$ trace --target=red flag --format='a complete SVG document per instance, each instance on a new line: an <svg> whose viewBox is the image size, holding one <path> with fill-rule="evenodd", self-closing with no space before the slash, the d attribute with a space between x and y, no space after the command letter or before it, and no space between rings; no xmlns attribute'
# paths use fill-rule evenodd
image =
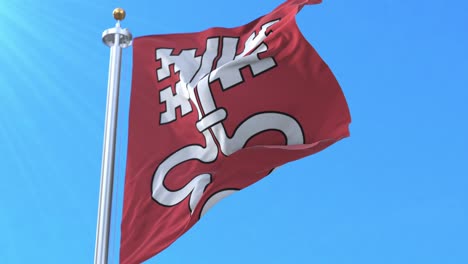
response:
<svg viewBox="0 0 468 264"><path fill-rule="evenodd" d="M146 36L135 39L134 43L132 92L131 96L128 151L121 236L121 263L140 263L163 250L194 225L212 205L229 194L246 187L265 177L276 167L319 151L349 135L348 128L350 117L346 102L338 83L328 67L301 34L296 24L295 15L304 5L320 3L320 1L293 0L287 1L269 14L246 25L234 28L213 28L198 33Z"/></svg>

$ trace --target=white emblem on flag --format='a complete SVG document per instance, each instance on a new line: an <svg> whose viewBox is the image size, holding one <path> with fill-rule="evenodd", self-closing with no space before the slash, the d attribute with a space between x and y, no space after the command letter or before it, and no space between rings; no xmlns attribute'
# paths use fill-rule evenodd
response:
<svg viewBox="0 0 468 264"><path fill-rule="evenodd" d="M160 91L160 102L165 103L166 111L161 114L159 122L162 125L176 121L176 108L180 108L182 118L192 111L190 100L197 109L199 120L195 125L198 131L204 136L206 143L205 147L195 144L186 146L167 157L157 168L153 176L152 189L152 196L155 201L164 206L175 206L190 195L189 205L190 210L193 214L206 188L213 180L209 173L199 174L179 190L171 190L163 184L170 170L183 163L190 160L197 160L203 163L211 163L215 161L220 151L227 156L244 147L250 138L269 130L281 131L285 135L287 145L302 144L304 140L300 124L292 117L286 114L277 112L255 113L238 125L232 137L228 136L222 123L228 116L228 110L223 108L217 108L209 84L219 80L223 90L232 89L244 81L241 71L242 68L249 67L254 77L275 67L276 63L273 57L259 58L259 54L268 51L268 46L264 43L268 28L280 20L274 20L263 25L257 34L252 33L245 43L245 47L242 53L236 55L239 38L227 37L214 37L207 39L206 50L202 56L195 56L195 49L184 50L178 55L173 55L173 49L156 49L156 59L161 61L161 66L156 72L159 81L169 77L170 73L169 66L174 64L174 71L179 73L180 79L175 85L175 94L170 86ZM200 215L202 215L219 200L235 191L231 189L222 190L208 199ZM222 42L222 49L220 57L214 66L220 42ZM215 141L219 142L219 150ZM216 69L212 70L215 65Z"/></svg>

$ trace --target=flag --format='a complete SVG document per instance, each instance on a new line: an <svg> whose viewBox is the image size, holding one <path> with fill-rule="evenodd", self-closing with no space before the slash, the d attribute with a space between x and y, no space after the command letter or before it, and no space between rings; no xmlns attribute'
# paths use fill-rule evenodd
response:
<svg viewBox="0 0 468 264"><path fill-rule="evenodd" d="M351 120L346 101L339 85L329 68L303 36L297 26L295 16L304 5L317 4L320 0L288 0L270 13L243 26L232 28L213 28L197 33L145 36L134 39L132 85L129 120L128 148L121 235L120 259L122 263L140 263L163 250L188 230L219 200L258 181L283 164L315 153L349 135L348 126Z"/></svg>

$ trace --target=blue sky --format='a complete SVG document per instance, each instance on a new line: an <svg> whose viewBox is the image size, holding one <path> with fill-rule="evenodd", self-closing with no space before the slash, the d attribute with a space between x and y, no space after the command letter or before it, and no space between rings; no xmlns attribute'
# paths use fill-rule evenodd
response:
<svg viewBox="0 0 468 264"><path fill-rule="evenodd" d="M297 17L302 32L333 70L347 98L352 117L351 136L320 153L283 166L262 181L221 201L193 228L170 247L147 263L286 263L361 264L468 263L468 66L468 4L463 1L352 1L338 0L305 7ZM32 1L8 0L0 3L0 263L93 263L109 51L100 41L102 31L115 25L110 12L117 6L125 7L128 14L123 24L136 36L151 34L200 31L213 26L232 27L242 25L274 9L282 0L255 2L245 0L231 1L102 1L54 0ZM123 52L122 79L119 118L115 190L110 263L117 263L119 230L125 164L128 110L131 75L131 47Z"/></svg>

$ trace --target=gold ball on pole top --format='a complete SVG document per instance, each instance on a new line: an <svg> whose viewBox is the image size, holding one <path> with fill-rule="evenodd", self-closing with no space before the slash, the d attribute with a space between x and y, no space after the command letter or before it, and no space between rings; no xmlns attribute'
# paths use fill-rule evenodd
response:
<svg viewBox="0 0 468 264"><path fill-rule="evenodd" d="M116 41L119 40L118 46L121 48L125 48L131 45L132 41L132 35L130 31L126 28L121 28L120 22L125 19L126 13L124 9L120 8L115 8L113 11L113 16L117 21L115 27L107 29L102 33L102 37L103 43L109 47L113 47Z"/></svg>
<svg viewBox="0 0 468 264"><path fill-rule="evenodd" d="M126 15L126 13L124 9L120 8L115 8L113 11L113 15L114 19L118 20L119 21L125 20L124 19Z"/></svg>

